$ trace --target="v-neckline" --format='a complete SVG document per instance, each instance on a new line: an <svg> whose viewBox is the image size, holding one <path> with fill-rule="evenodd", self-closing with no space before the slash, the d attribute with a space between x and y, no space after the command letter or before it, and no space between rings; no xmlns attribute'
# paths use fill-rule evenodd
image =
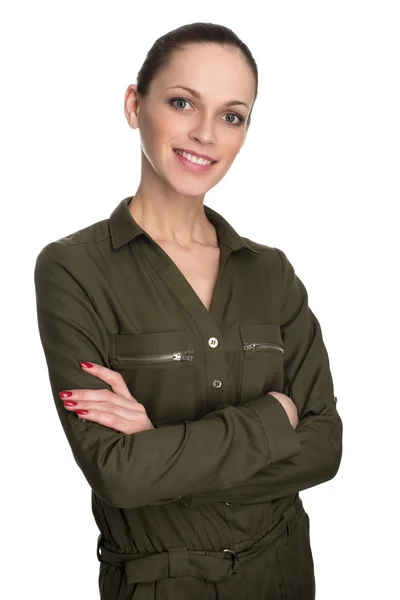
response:
<svg viewBox="0 0 400 600"><path fill-rule="evenodd" d="M170 262L170 268L175 269L178 275L182 278L184 282L201 305L207 313L208 315L212 316L213 308L215 301L216 292L219 280L222 272L221 268L222 264L222 252L221 243L218 238L219 250L219 260L217 276L215 282L214 286L209 310L206 305L205 305L198 294L182 271L177 264L163 248L159 243L152 239L152 240Z"/></svg>
<svg viewBox="0 0 400 600"><path fill-rule="evenodd" d="M207 317L215 320L217 308L217 300L224 266L231 249L224 245L222 241L218 238L220 253L218 271L211 300L210 309L208 309L183 273L179 268L175 262L163 248L152 238L147 234L148 239L152 244L146 243L142 245L144 252L166 283L177 299L192 316L200 317L206 313ZM157 260L157 255L163 259L161 265Z"/></svg>

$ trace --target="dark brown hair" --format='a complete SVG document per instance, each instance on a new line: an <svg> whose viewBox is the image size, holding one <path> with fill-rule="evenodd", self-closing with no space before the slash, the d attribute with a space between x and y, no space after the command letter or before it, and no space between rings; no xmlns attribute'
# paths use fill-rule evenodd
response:
<svg viewBox="0 0 400 600"><path fill-rule="evenodd" d="M148 95L151 82L159 70L166 66L175 51L179 50L191 43L196 43L205 44L214 43L224 47L236 47L241 51L245 60L252 70L255 78L255 94L254 103L257 96L258 90L258 72L257 65L247 45L229 28L218 24L201 22L197 22L182 26L167 33L156 40L151 48L148 52L145 60L137 75L137 90L138 94L144 97ZM247 124L249 126L251 114L253 108L252 106Z"/></svg>

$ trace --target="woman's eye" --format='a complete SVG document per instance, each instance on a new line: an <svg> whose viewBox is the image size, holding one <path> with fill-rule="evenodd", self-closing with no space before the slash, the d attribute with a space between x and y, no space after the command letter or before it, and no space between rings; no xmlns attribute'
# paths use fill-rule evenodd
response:
<svg viewBox="0 0 400 600"><path fill-rule="evenodd" d="M175 104L179 102L184 105L185 103L190 104L189 101L183 98L172 98L169 102L170 104L176 108L181 111L185 110L184 106L179 106ZM237 121L236 122L229 120L227 122L232 125L239 126L244 122L244 118L237 114L233 113L227 113L229 114L224 116L236 117Z"/></svg>
<svg viewBox="0 0 400 600"><path fill-rule="evenodd" d="M225 116L230 116L235 117L239 120L236 122L228 121L228 123L230 123L234 125L241 125L242 122L243 124L244 119L240 116L234 113L229 113L229 114Z"/></svg>
<svg viewBox="0 0 400 600"><path fill-rule="evenodd" d="M189 102L183 98L178 98L174 99L171 99L170 102L172 105L181 110L183 110L184 109L180 106L175 106L174 102L180 102L184 104L187 103L189 104Z"/></svg>

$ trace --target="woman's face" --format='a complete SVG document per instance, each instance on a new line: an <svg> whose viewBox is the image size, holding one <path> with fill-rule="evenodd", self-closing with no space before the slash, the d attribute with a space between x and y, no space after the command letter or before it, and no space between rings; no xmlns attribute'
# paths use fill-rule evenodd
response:
<svg viewBox="0 0 400 600"><path fill-rule="evenodd" d="M140 129L144 171L141 176L159 177L179 194L191 196L203 195L220 181L229 169L245 140L247 132L247 123L255 92L255 80L252 71L238 50L223 48L215 44L202 45L192 44L174 54L169 64L159 72L151 83L149 95L144 98L138 98L139 107L131 115L130 121ZM174 149L184 149L208 156L217 161L205 169L192 168L175 153ZM133 83L126 92L128 118L132 108L133 94L128 92L137 89ZM191 88L198 93L197 97L180 86Z"/></svg>

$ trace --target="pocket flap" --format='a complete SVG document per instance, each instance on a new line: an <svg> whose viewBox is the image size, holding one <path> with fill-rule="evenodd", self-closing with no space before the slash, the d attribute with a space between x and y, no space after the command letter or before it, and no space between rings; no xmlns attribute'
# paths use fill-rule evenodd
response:
<svg viewBox="0 0 400 600"><path fill-rule="evenodd" d="M260 323L262 324L244 324L240 325L240 333L243 344L257 342L271 342L279 345L283 347L280 325L274 324Z"/></svg>
<svg viewBox="0 0 400 600"><path fill-rule="evenodd" d="M190 349L190 342L186 330L171 330L171 331L131 334L111 334L110 344L112 356L128 354L131 356L138 356L183 351Z"/></svg>

